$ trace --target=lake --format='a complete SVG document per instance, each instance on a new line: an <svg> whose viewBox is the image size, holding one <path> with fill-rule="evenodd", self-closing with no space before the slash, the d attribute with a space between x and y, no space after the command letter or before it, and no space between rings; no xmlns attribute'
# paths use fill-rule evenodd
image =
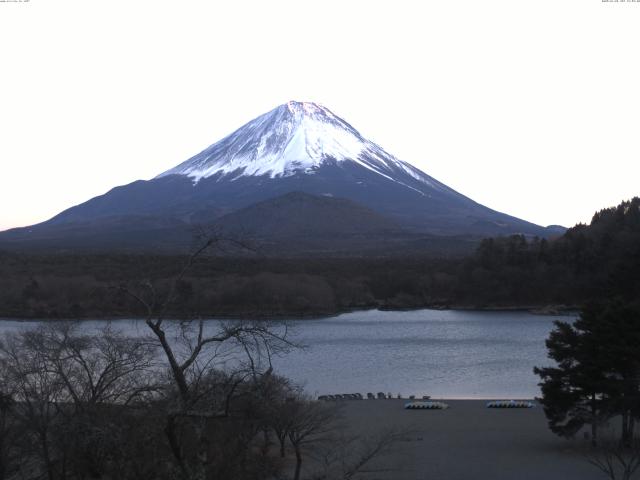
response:
<svg viewBox="0 0 640 480"><path fill-rule="evenodd" d="M386 393L447 398L530 398L539 395L538 378L532 372L533 366L552 365L546 354L545 341L556 319L568 321L571 317L540 316L524 312L497 312L442 310L386 311L371 310L349 313L330 318L290 321L293 338L308 347L273 359L275 371L303 385L310 394L362 393L382 391ZM117 320L112 323L132 335L147 334L146 327L141 320ZM0 333L37 326L42 322L5 320L0 323ZM104 325L105 321L84 321L81 328L92 332ZM214 328L217 321L209 320L209 328Z"/></svg>

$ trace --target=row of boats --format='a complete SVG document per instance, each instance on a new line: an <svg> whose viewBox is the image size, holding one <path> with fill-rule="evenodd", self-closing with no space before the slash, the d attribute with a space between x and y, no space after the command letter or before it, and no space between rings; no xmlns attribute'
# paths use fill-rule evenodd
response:
<svg viewBox="0 0 640 480"><path fill-rule="evenodd" d="M364 396L359 393L352 393L348 394L340 394L322 395L318 396L318 400L324 401L341 400L363 400ZM402 399L403 397L399 394L395 397L390 393L386 394L383 392L378 392L376 396L370 392L366 394L366 398L370 400L379 399L391 399L395 398ZM426 395L422 396L423 400L429 400L431 396ZM414 400L415 396L413 395L409 397L410 400Z"/></svg>
<svg viewBox="0 0 640 480"><path fill-rule="evenodd" d="M438 401L430 401L430 396L426 395L422 397L422 401L416 401L413 395L408 398L412 401L405 404L403 408L411 410L426 409L436 409L440 410L449 408L448 404ZM531 401L517 400L497 400L487 402L486 408L534 408L535 404ZM340 394L322 395L318 396L318 400L323 401L352 400L363 400L365 397L359 393L351 393L347 394ZM382 392L378 392L376 396L372 393L366 394L366 398L370 400L379 399L390 399L394 398L390 393L386 394ZM396 398L403 399L399 393Z"/></svg>
<svg viewBox="0 0 640 480"><path fill-rule="evenodd" d="M486 408L535 408L535 403L528 401L504 400L500 400L496 401L491 401L486 404ZM443 402L429 401L418 401L416 402L409 402L405 404L404 408L409 410L426 409L430 410L435 409L440 410L449 408L449 405Z"/></svg>

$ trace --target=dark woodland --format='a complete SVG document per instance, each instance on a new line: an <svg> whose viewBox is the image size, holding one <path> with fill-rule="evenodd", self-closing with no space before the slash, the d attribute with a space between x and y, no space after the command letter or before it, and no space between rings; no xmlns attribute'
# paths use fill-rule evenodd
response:
<svg viewBox="0 0 640 480"><path fill-rule="evenodd" d="M596 298L615 297L634 302L640 297L640 197L597 212L589 225L579 224L557 238L548 240L520 235L483 239L473 254L465 257L434 256L427 251L405 255L395 251L388 256L321 258L293 258L271 257L252 252L240 256L212 255L201 257L178 284L176 297L167 314L172 317L297 317L329 315L357 309L471 308L478 309L572 309ZM82 254L37 254L0 252L0 316L10 318L104 318L141 317L145 313L139 304L122 293L121 287L149 280L160 291L167 290L184 263L184 257L168 255Z"/></svg>

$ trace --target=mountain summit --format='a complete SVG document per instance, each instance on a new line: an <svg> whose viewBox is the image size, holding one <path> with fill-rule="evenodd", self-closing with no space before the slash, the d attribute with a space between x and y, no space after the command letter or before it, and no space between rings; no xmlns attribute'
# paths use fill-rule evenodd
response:
<svg viewBox="0 0 640 480"><path fill-rule="evenodd" d="M222 177L259 176L267 175L272 178L293 176L297 173L313 174L326 162L352 162L392 181L399 172L403 172L432 186L432 181L421 172L409 164L397 159L372 142L362 137L356 129L325 107L315 103L290 101L258 117L180 165L161 174L157 178L174 174L185 175L198 181L218 174Z"/></svg>
<svg viewBox="0 0 640 480"><path fill-rule="evenodd" d="M136 249L176 249L188 244L194 226L211 225L256 233L277 249L287 239L296 238L295 246L305 253L321 244L322 253L330 253L336 241L358 252L365 243L371 248L400 249L407 245L423 244L425 236L462 236L471 238L519 233L529 235L547 236L556 232L490 209L453 190L410 164L398 159L361 135L354 127L318 103L292 101L263 114L186 161L148 181L138 181L119 187L63 212L42 224L0 233L0 246L15 245L63 248ZM332 232L320 242L318 237L322 231ZM340 225L361 227L344 229L342 239ZM330 217L340 220L331 224Z"/></svg>

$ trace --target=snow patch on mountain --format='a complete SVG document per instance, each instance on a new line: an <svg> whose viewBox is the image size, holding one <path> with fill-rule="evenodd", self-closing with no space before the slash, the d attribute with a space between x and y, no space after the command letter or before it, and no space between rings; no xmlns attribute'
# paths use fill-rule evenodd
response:
<svg viewBox="0 0 640 480"><path fill-rule="evenodd" d="M394 182L405 184L395 178L400 171L434 188L444 187L409 164L397 159L372 142L365 139L353 127L326 108L316 103L291 101L257 118L178 166L161 174L157 178L175 174L189 176L196 183L202 179L216 175L226 176L231 175L233 179L243 176L267 176L271 178L292 176L297 173L313 174L326 162L353 162Z"/></svg>

